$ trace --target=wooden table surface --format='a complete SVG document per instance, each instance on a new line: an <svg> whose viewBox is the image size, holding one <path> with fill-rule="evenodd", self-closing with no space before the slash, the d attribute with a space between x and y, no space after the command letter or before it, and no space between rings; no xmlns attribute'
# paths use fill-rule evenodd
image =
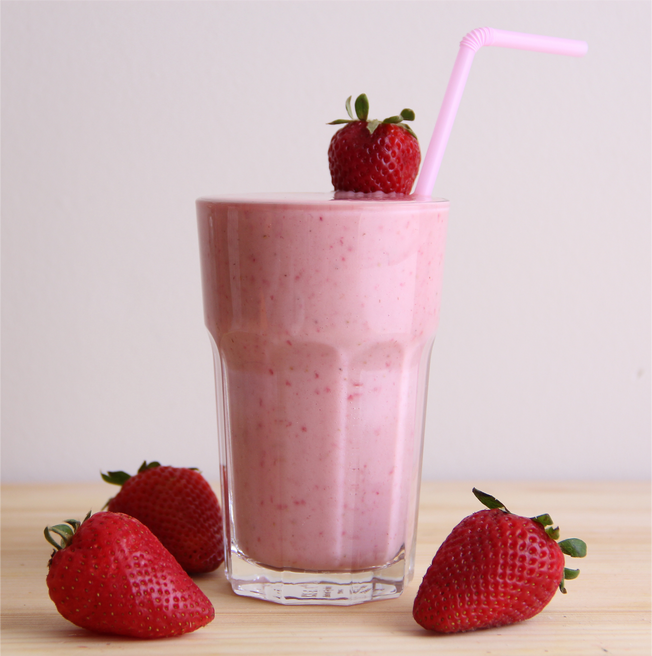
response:
<svg viewBox="0 0 652 656"><path fill-rule="evenodd" d="M501 499L513 512L529 516L549 512L565 537L580 537L588 543L588 557L574 562L583 571L578 579L567 582L568 595L557 594L539 616L518 625L451 636L434 635L420 628L411 617L411 608L418 586L439 544L464 516L481 508L471 493L472 483L448 482L423 484L416 576L401 598L349 607L287 607L233 595L221 570L194 578L216 607L216 618L210 625L186 636L167 640L145 641L96 635L78 628L59 616L47 593L45 581L47 563L51 550L43 536L43 528L73 516L82 519L88 510L99 511L112 490L105 484L35 485L3 485L2 490L2 588L1 639L2 655L88 653L216 655L226 654L251 655L259 654L353 656L384 654L527 655L623 655L644 656L651 653L650 609L651 585L650 483L646 482L529 482L477 482L477 486Z"/></svg>

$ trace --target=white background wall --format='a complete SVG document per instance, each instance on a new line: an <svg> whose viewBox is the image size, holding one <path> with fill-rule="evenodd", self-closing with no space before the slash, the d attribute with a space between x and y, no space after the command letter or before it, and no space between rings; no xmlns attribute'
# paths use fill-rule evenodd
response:
<svg viewBox="0 0 652 656"><path fill-rule="evenodd" d="M4 481L99 480L99 469L135 470L143 458L202 469L212 479L218 472L211 351L202 321L194 200L200 195L249 191L329 191L326 151L334 129L325 122L343 116L345 97L367 92L373 114L381 118L408 106L416 111L415 129L426 149L461 37L481 26L588 40L591 49L584 60L484 47L476 57L435 191L452 202L440 329L433 353L424 470L428 479L547 478L648 478L650 473L650 2L554 1L482 2L2 2L2 477Z"/></svg>

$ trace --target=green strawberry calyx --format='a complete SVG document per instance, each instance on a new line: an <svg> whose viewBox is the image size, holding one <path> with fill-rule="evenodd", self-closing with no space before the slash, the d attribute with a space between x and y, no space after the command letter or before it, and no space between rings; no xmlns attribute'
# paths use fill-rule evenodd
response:
<svg viewBox="0 0 652 656"><path fill-rule="evenodd" d="M123 471L110 471L106 473L100 472L102 479L106 482L114 485L121 486L133 476ZM157 468L161 466L159 462L153 461L149 463L145 460L138 469L137 475L142 473L151 469ZM103 509L107 508L113 497L106 502ZM193 471L198 471L200 469L193 467L188 468Z"/></svg>
<svg viewBox="0 0 652 656"><path fill-rule="evenodd" d="M44 532L45 539L55 548L55 552L66 548L81 525L85 521L91 516L92 512L90 510L82 522L76 519L70 519L64 520L64 523L45 527ZM53 532L58 538L53 537Z"/></svg>
<svg viewBox="0 0 652 656"><path fill-rule="evenodd" d="M552 519L548 513L530 518L531 520L540 524L544 529L547 535L558 544L562 552L566 555L573 557L582 558L586 556L587 552L587 548L586 544L583 540L576 538L570 538L557 542L560 536L559 527L555 527ZM498 509L508 514L513 514L506 508L504 504L491 495L481 491L474 487L473 493L483 505L490 509ZM580 573L580 569L574 569L564 568L563 576L559 586L560 590L564 595L567 591L564 585L566 580L571 580L577 578Z"/></svg>
<svg viewBox="0 0 652 656"><path fill-rule="evenodd" d="M346 109L349 119L337 119L327 124L331 125L346 124L358 121L366 122L370 134L373 134L379 125L384 124L394 124L398 125L406 130L416 139L416 135L410 126L403 123L403 121L412 121L416 118L413 110L406 108L401 111L400 115L388 117L381 121L376 119L372 120L368 120L369 110L369 104L368 97L363 93L357 97L354 104L355 112L354 116L351 105L352 96L348 97L345 104Z"/></svg>
<svg viewBox="0 0 652 656"><path fill-rule="evenodd" d="M123 471L110 471L106 473L100 472L103 480L108 483L121 486L128 480L131 478L131 475ZM139 474L147 470L161 466L159 462L154 461L150 463L144 460L137 473Z"/></svg>
<svg viewBox="0 0 652 656"><path fill-rule="evenodd" d="M106 473L100 472L102 479L106 482L115 485L121 486L133 476L123 471L110 471ZM160 467L160 462L154 461L148 463L145 459L139 468L137 474L139 474L150 469ZM114 497L110 497L102 508L106 510Z"/></svg>

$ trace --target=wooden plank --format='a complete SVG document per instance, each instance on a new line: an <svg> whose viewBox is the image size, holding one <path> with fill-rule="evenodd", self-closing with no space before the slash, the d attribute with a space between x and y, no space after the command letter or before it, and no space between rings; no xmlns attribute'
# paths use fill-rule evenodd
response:
<svg viewBox="0 0 652 656"><path fill-rule="evenodd" d="M58 615L45 586L46 566L51 550L42 536L43 527L74 516L81 519L90 508L97 512L115 489L105 484L61 485L7 485L2 487L2 654L68 654L71 650L90 649L89 653L164 654L302 655L430 654L437 653L476 656L480 654L587 656L610 654L644 656L651 653L650 612L651 591L650 486L648 482L482 482L477 486L499 497L513 512L530 516L548 511L562 529L562 537L581 536L589 546L589 557L575 563L583 571L578 580L568 582L568 595L557 594L548 607L534 619L514 626L453 636L440 636L423 631L412 619L411 606L420 581L441 541L462 517L480 508L467 482L425 483L423 487L415 579L401 598L351 607L285 607L233 595L221 571L195 578L216 608L216 620L207 627L181 638L149 642L95 635L73 626Z"/></svg>

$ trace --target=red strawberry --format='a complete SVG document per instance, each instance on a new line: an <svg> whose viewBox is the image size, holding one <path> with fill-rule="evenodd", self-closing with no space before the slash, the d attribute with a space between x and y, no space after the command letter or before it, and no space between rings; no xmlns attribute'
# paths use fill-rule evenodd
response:
<svg viewBox="0 0 652 656"><path fill-rule="evenodd" d="M573 538L557 543L559 528L551 528L552 521L549 515L527 518L511 514L496 498L474 489L474 494L490 509L477 512L469 516L456 526L438 550L421 584L413 606L413 617L424 628L443 633L454 633L510 624L533 617L548 604L558 587L565 593L564 580L576 578L580 571L564 569L564 553L576 557L586 556L586 546L583 541Z"/></svg>
<svg viewBox="0 0 652 656"><path fill-rule="evenodd" d="M390 117L381 122L377 120L368 121L369 102L366 95L362 94L355 100L356 120L351 109L351 96L346 100L346 108L351 120L340 119L329 124L348 124L335 133L330 143L328 154L330 172L333 185L336 191L343 191L369 193L378 192L404 194L410 193L419 169L421 158L418 140L411 128L403 124L403 120L414 120L414 111L405 108L399 116Z"/></svg>
<svg viewBox="0 0 652 656"><path fill-rule="evenodd" d="M211 487L199 472L193 469L161 466L156 462L149 463L143 462L137 474L132 477L124 472L109 472L101 477L107 482L123 486L120 492L107 503L108 511L124 513L136 518L148 527L172 554L187 573L202 573L216 570L224 559L222 515L217 498Z"/></svg>
<svg viewBox="0 0 652 656"><path fill-rule="evenodd" d="M100 512L89 516L82 522L67 519L65 524L45 528L45 536L55 549L48 566L47 584L50 596L62 616L78 626L96 632L148 639L175 636L193 631L211 622L215 613L212 604L147 527L134 518L118 513ZM61 537L60 544L52 537L52 532Z"/></svg>

